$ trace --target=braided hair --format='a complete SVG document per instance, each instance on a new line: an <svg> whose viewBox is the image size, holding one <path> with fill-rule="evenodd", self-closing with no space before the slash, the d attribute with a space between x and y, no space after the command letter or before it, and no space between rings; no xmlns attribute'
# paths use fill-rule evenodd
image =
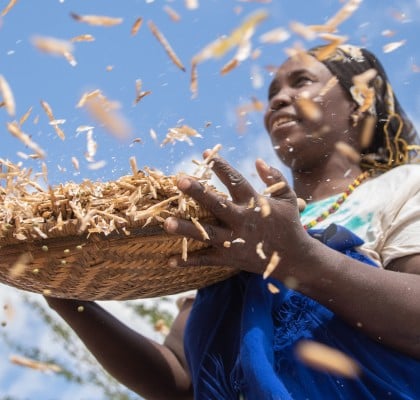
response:
<svg viewBox="0 0 420 400"><path fill-rule="evenodd" d="M342 86L359 106L359 115L361 120L367 121L367 117L374 118L373 130L372 135L362 152L361 165L362 169L373 169L379 171L384 171L399 165L413 162L420 151L418 134L413 124L400 105L393 91L385 71L379 60L369 50L351 45L341 45L326 53L327 46L320 46L310 49L308 53L314 56L328 68ZM369 83L369 92L361 93L354 81L354 77L364 73L370 70L374 72ZM370 104L367 104L367 96L371 92Z"/></svg>

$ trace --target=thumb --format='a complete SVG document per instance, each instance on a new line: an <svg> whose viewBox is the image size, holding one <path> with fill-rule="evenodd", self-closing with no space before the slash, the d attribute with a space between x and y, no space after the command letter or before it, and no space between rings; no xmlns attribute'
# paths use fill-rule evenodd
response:
<svg viewBox="0 0 420 400"><path fill-rule="evenodd" d="M267 194L271 194L272 197L282 196L286 194L290 194L292 191L282 173L277 169L266 164L264 160L260 159L257 159L255 165L259 176L262 180L267 186L267 187L264 193Z"/></svg>

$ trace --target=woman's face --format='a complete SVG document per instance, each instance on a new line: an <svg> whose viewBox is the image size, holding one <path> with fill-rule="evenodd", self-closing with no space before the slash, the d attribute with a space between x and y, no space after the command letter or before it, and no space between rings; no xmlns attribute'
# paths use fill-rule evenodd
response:
<svg viewBox="0 0 420 400"><path fill-rule="evenodd" d="M288 59L278 70L269 88L268 99L268 107L264 119L265 126L270 136L273 146L281 160L293 169L309 169L330 156L335 149L335 144L339 141L345 141L352 144L354 134L351 123L350 114L355 110L355 104L338 82L324 93L327 87L331 85L333 76L326 66L314 57L306 54L302 54Z"/></svg>

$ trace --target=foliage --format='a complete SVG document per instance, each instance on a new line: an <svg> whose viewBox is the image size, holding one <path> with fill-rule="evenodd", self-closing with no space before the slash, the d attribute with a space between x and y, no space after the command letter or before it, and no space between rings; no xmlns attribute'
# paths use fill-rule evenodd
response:
<svg viewBox="0 0 420 400"><path fill-rule="evenodd" d="M9 349L18 354L44 363L51 363L60 367L61 371L56 374L69 383L82 386L87 385L96 386L102 393L101 399L108 400L134 400L140 398L122 385L105 371L69 327L40 301L32 297L22 294L26 303L37 315L43 323L54 341L62 347L62 355L52 355L48 348L38 348L21 343L18 337L12 337L5 329L0 331L0 338ZM173 315L161 306L170 301L167 297L153 301L150 305L143 301L134 301L126 302L126 306L133 310L138 317L144 319L149 323L153 325L162 320L168 327L172 323ZM24 400L4 395L0 400Z"/></svg>

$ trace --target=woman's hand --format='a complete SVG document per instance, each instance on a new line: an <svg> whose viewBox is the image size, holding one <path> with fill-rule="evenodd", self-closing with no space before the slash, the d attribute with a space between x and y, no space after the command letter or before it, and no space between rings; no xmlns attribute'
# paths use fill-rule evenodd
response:
<svg viewBox="0 0 420 400"><path fill-rule="evenodd" d="M189 254L186 262L179 257L172 258L169 262L171 266L227 266L252 272L262 274L275 251L281 259L280 264L283 271L281 274L276 273L277 279L293 275L292 270L296 267L305 247L311 240L301 225L296 196L278 170L270 167L262 160L256 160L256 168L260 177L267 186L268 197L258 194L242 175L228 164L223 158L218 156L212 159L214 163L212 169L227 188L233 200L227 199L204 187L196 180L184 177L178 181L178 188L193 198L214 215L219 221L218 225L202 224L209 238L204 240L203 234L192 222L171 217L165 221L165 229L169 233L190 237L211 244L208 248Z"/></svg>

